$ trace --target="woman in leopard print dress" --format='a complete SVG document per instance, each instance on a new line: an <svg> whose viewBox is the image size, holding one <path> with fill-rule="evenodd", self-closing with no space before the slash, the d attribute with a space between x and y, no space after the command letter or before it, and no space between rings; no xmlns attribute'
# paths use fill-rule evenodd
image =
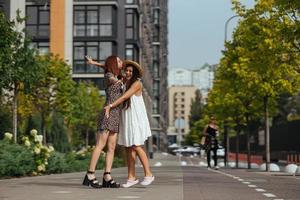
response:
<svg viewBox="0 0 300 200"><path fill-rule="evenodd" d="M108 187L112 188L116 188L120 187L120 184L114 181L110 175L114 156L114 151L116 146L117 136L119 129L120 116L121 112L121 107L117 107L111 110L113 111L109 119L105 117L105 111L103 110L100 115L100 119L98 122L98 129L97 140L95 148L93 151L88 171L83 181L83 185L91 186L95 188ZM105 65L103 65L94 61L89 57L86 57L88 61L88 64L92 64L101 67L105 69L105 80L106 90L105 88L106 95L106 99L105 106L113 102L117 99L122 95L122 81L117 78L121 73L122 65L122 61L119 57L111 56L106 59ZM102 186L98 181L95 176L95 171L98 160L101 153L103 149L107 144L107 150L105 160L105 167L103 177L103 181Z"/></svg>

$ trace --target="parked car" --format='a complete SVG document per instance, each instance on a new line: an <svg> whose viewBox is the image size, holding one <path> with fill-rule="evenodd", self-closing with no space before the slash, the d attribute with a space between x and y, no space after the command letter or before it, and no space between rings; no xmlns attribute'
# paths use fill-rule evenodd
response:
<svg viewBox="0 0 300 200"><path fill-rule="evenodd" d="M175 148L172 152L175 154L190 155L199 155L200 153L200 148L198 147L187 146L183 146L183 147L176 149Z"/></svg>

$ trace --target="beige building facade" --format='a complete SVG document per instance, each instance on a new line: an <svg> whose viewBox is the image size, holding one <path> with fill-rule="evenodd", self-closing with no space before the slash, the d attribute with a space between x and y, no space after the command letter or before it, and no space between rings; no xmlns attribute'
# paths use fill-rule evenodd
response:
<svg viewBox="0 0 300 200"><path fill-rule="evenodd" d="M197 87L193 86L172 86L168 88L169 112L169 118L168 137L169 143L179 143L183 141L185 136L189 133L190 129L189 124L189 118L192 100L195 98L195 93L197 89Z"/></svg>

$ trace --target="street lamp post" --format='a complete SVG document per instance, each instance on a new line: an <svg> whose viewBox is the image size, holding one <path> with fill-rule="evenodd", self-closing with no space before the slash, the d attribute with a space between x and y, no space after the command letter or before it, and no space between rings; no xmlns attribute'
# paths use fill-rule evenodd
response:
<svg viewBox="0 0 300 200"><path fill-rule="evenodd" d="M224 145L225 151L224 162L225 166L227 166L228 158L229 144L229 140L227 126L226 120L224 123ZM226 47L227 39L228 25L231 20L235 18L239 17L239 15L235 15L233 16L232 16L226 21L225 26L225 31L224 29L225 35L224 42L225 52L227 49Z"/></svg>

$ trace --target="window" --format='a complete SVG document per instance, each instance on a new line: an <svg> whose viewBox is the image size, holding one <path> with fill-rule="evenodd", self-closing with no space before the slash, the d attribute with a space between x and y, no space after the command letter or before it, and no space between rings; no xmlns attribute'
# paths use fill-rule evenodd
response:
<svg viewBox="0 0 300 200"><path fill-rule="evenodd" d="M158 61L159 59L159 51L160 49L158 45L153 45L153 59L154 61Z"/></svg>
<svg viewBox="0 0 300 200"><path fill-rule="evenodd" d="M158 61L153 61L153 72L154 78L159 78L159 65Z"/></svg>
<svg viewBox="0 0 300 200"><path fill-rule="evenodd" d="M138 47L134 44L126 44L125 55L126 59L137 61L139 60L139 52Z"/></svg>
<svg viewBox="0 0 300 200"><path fill-rule="evenodd" d="M49 42L32 42L31 45L32 48L34 48L38 49L40 55L45 55L49 53Z"/></svg>
<svg viewBox="0 0 300 200"><path fill-rule="evenodd" d="M49 24L50 22L49 5L32 5L34 6L29 5L31 6L26 6L26 17L27 15L26 23L26 27L27 33L31 35L34 38L32 39L43 38L48 38L49 40Z"/></svg>
<svg viewBox="0 0 300 200"><path fill-rule="evenodd" d="M132 39L137 40L139 36L138 27L139 22L138 17L138 12L137 14L136 9L126 9L126 27L126 39Z"/></svg>
<svg viewBox="0 0 300 200"><path fill-rule="evenodd" d="M114 10L112 6L106 6L91 5L87 6L74 6L74 37L86 37L84 36L93 37L100 37L98 36L107 37L112 37L114 33L113 28L113 14Z"/></svg>
<svg viewBox="0 0 300 200"><path fill-rule="evenodd" d="M155 25L158 25L159 24L160 16L160 11L157 7L155 10L154 8L153 17L153 21Z"/></svg>
<svg viewBox="0 0 300 200"><path fill-rule="evenodd" d="M109 56L113 54L114 48L113 50L114 47L112 42L102 42L95 41L91 42L74 42L73 51L73 72L76 73L98 73L104 71L101 68L86 64L85 57L85 55L89 55L96 61L101 62L99 63L104 63L105 59Z"/></svg>
<svg viewBox="0 0 300 200"><path fill-rule="evenodd" d="M155 98L153 101L153 105L152 110L153 114L158 114L159 112L159 100Z"/></svg>
<svg viewBox="0 0 300 200"><path fill-rule="evenodd" d="M135 2L135 0L126 0L126 4L134 4Z"/></svg>
<svg viewBox="0 0 300 200"><path fill-rule="evenodd" d="M160 93L159 88L160 90L160 85L159 81L155 81L153 87L153 95L155 96L159 96L159 91Z"/></svg>
<svg viewBox="0 0 300 200"><path fill-rule="evenodd" d="M155 42L159 42L160 32L159 26L158 28L157 25L154 29L153 34L153 41Z"/></svg>

